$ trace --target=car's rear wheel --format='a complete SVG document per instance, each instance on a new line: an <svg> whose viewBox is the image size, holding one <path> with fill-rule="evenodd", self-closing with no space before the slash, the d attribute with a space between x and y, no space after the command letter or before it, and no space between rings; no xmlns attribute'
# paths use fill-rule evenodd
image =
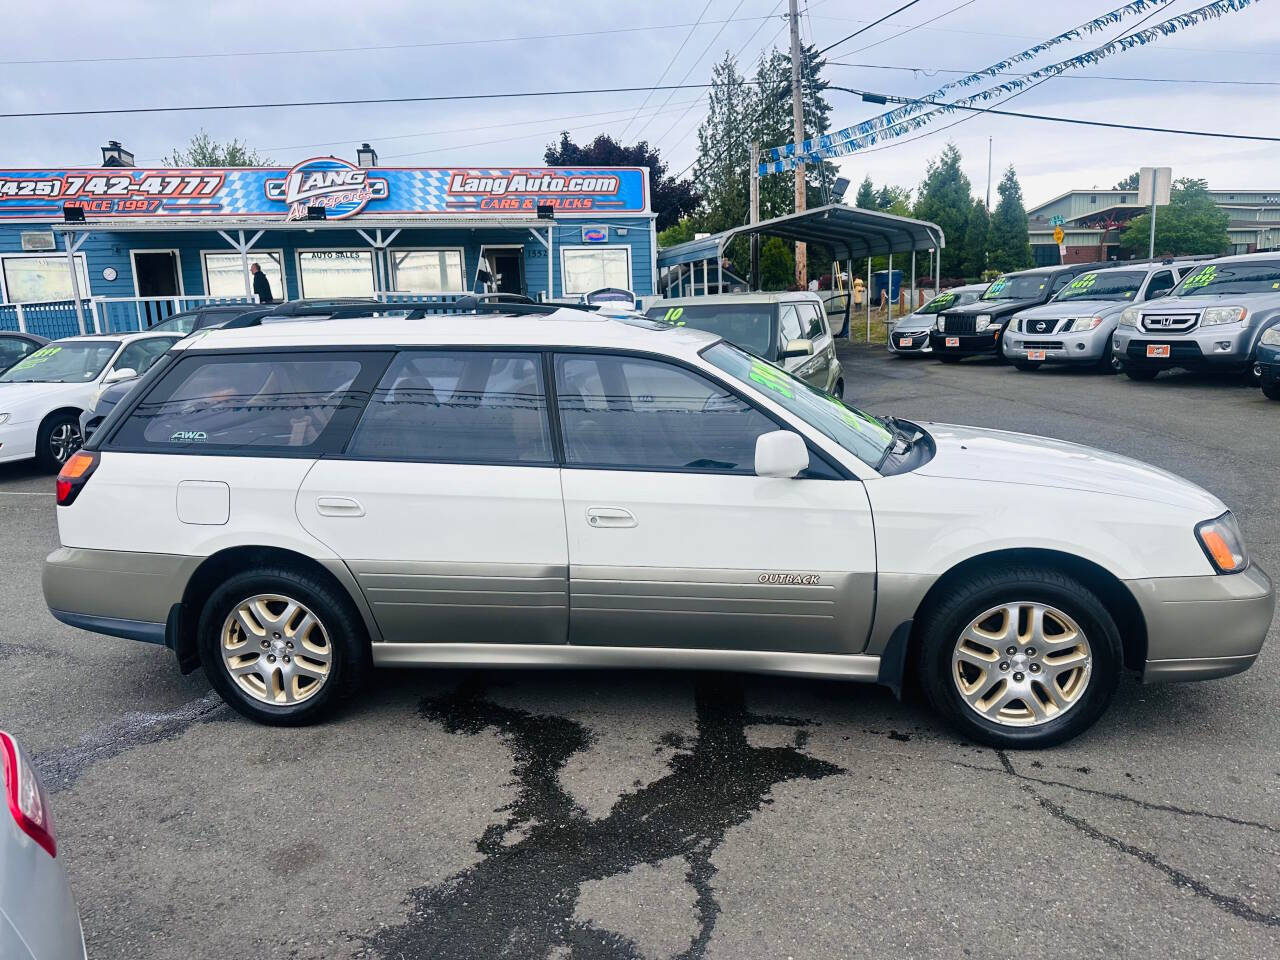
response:
<svg viewBox="0 0 1280 960"><path fill-rule="evenodd" d="M1049 567L1012 567L973 577L931 607L920 623L920 680L930 702L969 738L1000 748L1043 748L1071 739L1093 725L1112 697L1124 662L1118 629L1104 605L1086 585Z"/></svg>
<svg viewBox="0 0 1280 960"><path fill-rule="evenodd" d="M42 468L51 472L57 472L80 447L83 441L78 415L70 412L51 415L40 427L37 433L36 456L37 461Z"/></svg>
<svg viewBox="0 0 1280 960"><path fill-rule="evenodd" d="M246 572L231 578L212 593L202 612L198 637L202 663L210 682L227 703L246 717L271 725L299 725L319 720L358 688L367 670L369 657L366 633L350 601L328 584L308 574L287 567Z"/></svg>
<svg viewBox="0 0 1280 960"><path fill-rule="evenodd" d="M1126 363L1123 369L1126 376L1132 380L1142 382L1154 380L1159 375L1160 371L1158 367L1137 366L1131 363Z"/></svg>

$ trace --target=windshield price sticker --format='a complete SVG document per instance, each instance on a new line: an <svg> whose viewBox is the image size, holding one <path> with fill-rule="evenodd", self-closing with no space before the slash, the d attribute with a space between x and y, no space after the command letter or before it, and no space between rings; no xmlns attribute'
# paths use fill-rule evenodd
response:
<svg viewBox="0 0 1280 960"><path fill-rule="evenodd" d="M60 352L62 348L58 346L48 346L36 351L18 363L13 369L20 370L27 369L47 361Z"/></svg>
<svg viewBox="0 0 1280 960"><path fill-rule="evenodd" d="M952 293L943 293L934 300L939 309L943 308L956 299L956 295Z"/></svg>
<svg viewBox="0 0 1280 960"><path fill-rule="evenodd" d="M1089 288L1096 282L1097 276L1095 273L1087 273L1073 280L1069 286L1074 290L1081 290Z"/></svg>
<svg viewBox="0 0 1280 960"><path fill-rule="evenodd" d="M675 307L667 309L662 321L676 326L685 326L686 324L680 320L684 311L684 307Z"/></svg>
<svg viewBox="0 0 1280 960"><path fill-rule="evenodd" d="M987 294L995 294L1000 292L1007 286L1008 280L1001 278L995 281L987 292Z"/></svg>
<svg viewBox="0 0 1280 960"><path fill-rule="evenodd" d="M761 361L752 360L749 376L750 380L763 386L767 389L789 399L794 399L794 394L781 373L776 369Z"/></svg>
<svg viewBox="0 0 1280 960"><path fill-rule="evenodd" d="M1216 274L1216 266L1209 265L1202 268L1201 271L1185 281L1184 290L1189 290L1194 288L1208 285L1214 278Z"/></svg>

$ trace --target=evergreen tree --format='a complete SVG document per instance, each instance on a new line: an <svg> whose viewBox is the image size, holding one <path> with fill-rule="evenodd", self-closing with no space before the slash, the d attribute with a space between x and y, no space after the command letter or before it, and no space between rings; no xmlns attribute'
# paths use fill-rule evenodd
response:
<svg viewBox="0 0 1280 960"><path fill-rule="evenodd" d="M793 141L793 122L791 92L791 62L789 53L775 48L760 58L755 71L753 137L763 150ZM830 105L823 94L829 84L820 75L827 62L818 55L815 46L809 45L802 49L802 96L805 140L829 131ZM762 220L794 212L794 174L789 172L762 176L760 187ZM806 164L806 205L812 207L823 204L822 184L824 169L828 188L834 183L836 172L834 164Z"/></svg>
<svg viewBox="0 0 1280 960"><path fill-rule="evenodd" d="M1014 168L1011 164L1006 170L997 188L1000 199L992 216L988 234L988 262L991 268L1004 272L1028 268L1033 265L1034 260L1029 239L1028 218L1023 202L1022 193Z"/></svg>
<svg viewBox="0 0 1280 960"><path fill-rule="evenodd" d="M964 266L963 240L972 206L971 183L960 168L961 156L954 143L949 143L939 156L929 162L915 208L915 217L938 224L949 244L941 252L941 276L953 277L962 273Z"/></svg>
<svg viewBox="0 0 1280 960"><path fill-rule="evenodd" d="M192 137L185 150L177 148L163 160L166 167L245 167L272 165L271 159L262 155L242 141L234 139L226 143L217 142L202 128Z"/></svg>
<svg viewBox="0 0 1280 960"><path fill-rule="evenodd" d="M871 178L867 174L860 185L856 194L854 204L858 208L871 210L877 208L877 196Z"/></svg>
<svg viewBox="0 0 1280 960"><path fill-rule="evenodd" d="M1135 171L1118 182L1112 189L1117 190L1137 190L1139 186L1140 173Z"/></svg>
<svg viewBox="0 0 1280 960"><path fill-rule="evenodd" d="M734 58L727 54L713 69L708 114L698 130L698 156L693 175L695 187L703 202L699 215L701 229L714 232L746 223L749 200L749 141L742 133L750 127L754 96L747 86Z"/></svg>
<svg viewBox="0 0 1280 960"><path fill-rule="evenodd" d="M990 217L984 203L976 199L970 214L964 239L964 276L974 278L980 277L986 268L988 235L990 224Z"/></svg>
<svg viewBox="0 0 1280 960"><path fill-rule="evenodd" d="M1156 255L1222 254L1229 245L1228 228L1229 214L1215 203L1204 180L1184 178L1179 180L1171 187L1170 204L1157 210L1155 248ZM1125 251L1136 256L1146 256L1149 248L1150 214L1146 213L1132 219L1121 235L1120 244Z"/></svg>

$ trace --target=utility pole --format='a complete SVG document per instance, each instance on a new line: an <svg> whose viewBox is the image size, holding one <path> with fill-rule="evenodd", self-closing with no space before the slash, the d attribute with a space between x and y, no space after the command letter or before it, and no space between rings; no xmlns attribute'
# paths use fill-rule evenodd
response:
<svg viewBox="0 0 1280 960"><path fill-rule="evenodd" d="M801 77L802 56L800 46L798 8L798 0L789 0L789 14L793 119L793 140L798 151L800 143L804 140L803 96ZM806 188L805 167L803 163L797 163L795 170L795 212L803 212L806 208ZM801 289L808 289L806 244L798 241L795 252L796 282Z"/></svg>
<svg viewBox="0 0 1280 960"><path fill-rule="evenodd" d="M749 221L752 226L759 222L759 143L753 142L750 146L750 164ZM752 287L757 290L762 288L759 273L759 266L760 239L758 233L751 233L750 238L750 279Z"/></svg>
<svg viewBox="0 0 1280 960"><path fill-rule="evenodd" d="M986 204L988 215L991 211L991 194L992 172L992 138L989 136L988 172L988 176L986 194Z"/></svg>

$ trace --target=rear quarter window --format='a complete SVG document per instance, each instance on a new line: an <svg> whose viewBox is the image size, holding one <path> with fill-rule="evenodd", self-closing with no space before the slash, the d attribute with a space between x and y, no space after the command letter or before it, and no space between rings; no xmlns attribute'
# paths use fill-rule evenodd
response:
<svg viewBox="0 0 1280 960"><path fill-rule="evenodd" d="M174 364L116 431L105 449L160 453L248 453L311 456L341 450L366 402L373 383L387 365L387 353L293 353L189 354Z"/></svg>

